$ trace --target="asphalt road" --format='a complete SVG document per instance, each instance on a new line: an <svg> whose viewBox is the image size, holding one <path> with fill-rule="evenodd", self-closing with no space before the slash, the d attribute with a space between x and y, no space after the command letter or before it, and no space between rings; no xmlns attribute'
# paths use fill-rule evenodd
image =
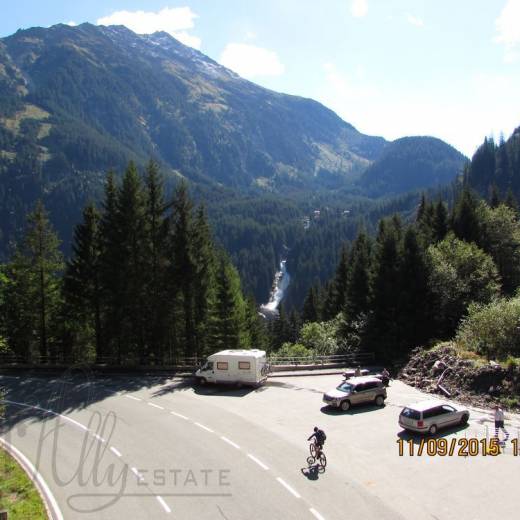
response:
<svg viewBox="0 0 520 520"><path fill-rule="evenodd" d="M0 376L0 388L4 387L5 413L0 435L21 451L38 469L54 495L65 519L146 519L150 518L239 520L260 519L362 519L511 520L518 518L520 456L514 456L510 443L500 456L439 456L417 455L422 438L403 434L396 421L403 405L425 398L424 394L399 382L392 382L385 407L366 406L343 413L324 408L321 394L341 381L339 375L328 375L273 378L260 389L192 388L187 381L155 377L126 377L95 379L86 375L57 378L32 378ZM441 433L439 439L483 438L494 433L489 412L473 409L469 426ZM326 430L327 469L322 474L307 466L308 438L315 424ZM519 437L520 418L510 416L506 424L512 437ZM401 456L398 442L401 438L404 448Z"/></svg>

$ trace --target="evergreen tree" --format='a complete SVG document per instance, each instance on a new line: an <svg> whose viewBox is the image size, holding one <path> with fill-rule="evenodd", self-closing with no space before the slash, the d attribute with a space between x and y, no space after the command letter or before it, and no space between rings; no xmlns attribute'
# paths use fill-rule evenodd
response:
<svg viewBox="0 0 520 520"><path fill-rule="evenodd" d="M459 239L464 241L478 243L480 236L480 223L478 213L478 202L476 197L468 188L464 188L454 206L451 218L451 228Z"/></svg>
<svg viewBox="0 0 520 520"><path fill-rule="evenodd" d="M448 212L445 204L439 199L436 205L435 204L435 209L432 228L433 228L433 237L435 242L443 240L446 235L448 231Z"/></svg>
<svg viewBox="0 0 520 520"><path fill-rule="evenodd" d="M101 308L102 297L101 293L99 223L100 216L93 204L88 204L83 212L83 222L76 226L72 247L72 258L67 262L64 280L64 293L66 310L71 319L70 328L86 335L86 344L81 346L84 351L93 345L96 362L101 362L104 354L101 325L102 321ZM77 343L80 341L76 334L71 340Z"/></svg>
<svg viewBox="0 0 520 520"><path fill-rule="evenodd" d="M400 343L400 333L398 324L399 312L399 302L398 295L401 289L399 276L400 268L400 244L398 238L399 232L393 220L381 220L379 227L379 232L376 240L373 273L371 311L370 321L371 345L384 359L391 358Z"/></svg>
<svg viewBox="0 0 520 520"><path fill-rule="evenodd" d="M226 349L238 349L250 344L249 332L246 327L246 318L245 305L240 288L240 282L237 271L222 254L218 262L217 273L216 302L212 319L208 341L211 351L216 351Z"/></svg>
<svg viewBox="0 0 520 520"><path fill-rule="evenodd" d="M145 257L146 295L145 304L146 320L146 340L148 344L148 354L154 356L155 362L161 364L164 360L165 351L168 335L169 301L166 280L166 272L168 264L167 246L168 230L168 221L166 217L166 207L164 196L163 180L159 172L157 164L153 161L149 161L145 173L146 205L146 211L145 215L147 240L144 245L147 249Z"/></svg>
<svg viewBox="0 0 520 520"><path fill-rule="evenodd" d="M215 276L215 262L214 247L212 243L211 234L203 206L198 209L195 219L193 229L193 257L195 272L193 284L194 315L195 331L195 352L197 356L203 356L207 351L207 333L211 309L214 304L216 287ZM250 326L256 327L252 315L250 315ZM258 330L255 331L260 334Z"/></svg>
<svg viewBox="0 0 520 520"><path fill-rule="evenodd" d="M59 247L59 241L49 222L47 213L41 201L38 201L34 210L27 218L27 227L24 237L17 247L13 258L8 267L7 276L11 281L6 297L8 309L7 332L8 340L14 351L28 361L38 352L42 360L56 361L57 357L54 321L59 310L61 281L59 275L64 266Z"/></svg>
<svg viewBox="0 0 520 520"><path fill-rule="evenodd" d="M99 271L101 290L101 305L104 355L111 358L114 354L119 355L118 360L120 362L120 349L119 324L121 320L121 288L124 283L121 273L120 266L123 260L121 256L120 238L117 203L117 186L114 173L110 170L107 175L102 211L99 226L100 255L99 262Z"/></svg>
<svg viewBox="0 0 520 520"><path fill-rule="evenodd" d="M320 317L319 302L318 289L313 285L309 290L309 291L303 305L302 312L302 322L305 323L312 322L318 322Z"/></svg>
<svg viewBox="0 0 520 520"><path fill-rule="evenodd" d="M172 260L171 287L171 294L176 295L175 310L176 308L175 322L180 327L178 331L178 340L184 351L185 356L189 357L197 354L194 309L194 293L193 289L196 275L196 266L194 256L193 231L193 205L188 195L187 185L183 182L176 190L172 204L173 212L171 230L170 248ZM220 282L224 283L225 270L220 268ZM221 292L220 297L225 296Z"/></svg>
<svg viewBox="0 0 520 520"><path fill-rule="evenodd" d="M497 208L499 205L501 201L500 200L500 196L499 191L497 186L494 182L491 186L490 190L489 201L491 208Z"/></svg>
<svg viewBox="0 0 520 520"><path fill-rule="evenodd" d="M405 233L403 248L403 253L399 276L401 287L399 294L400 298L400 306L398 317L400 332L400 346L403 353L429 339L433 333L431 319L431 313L432 309L430 305L431 300L429 288L429 272L424 251L418 238L416 230L410 226Z"/></svg>
<svg viewBox="0 0 520 520"><path fill-rule="evenodd" d="M118 298L121 312L119 324L120 338L120 345L124 350L125 357L143 362L147 359L148 355L145 333L146 327L146 318L144 306L146 295L147 257L146 201L139 175L134 164L130 162L125 172L117 199L117 225L120 262L119 266L120 276L124 282L120 287Z"/></svg>
<svg viewBox="0 0 520 520"><path fill-rule="evenodd" d="M371 259L371 246L369 237L364 231L360 231L352 247L347 284L348 290L345 305L346 316L348 320L354 320L361 314L366 314L370 306L370 281Z"/></svg>

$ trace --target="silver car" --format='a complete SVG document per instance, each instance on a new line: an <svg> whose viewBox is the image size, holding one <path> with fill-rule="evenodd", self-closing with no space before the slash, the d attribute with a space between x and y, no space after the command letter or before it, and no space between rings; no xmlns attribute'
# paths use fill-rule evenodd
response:
<svg viewBox="0 0 520 520"><path fill-rule="evenodd" d="M399 424L402 428L413 432L434 434L440 429L459 425L463 425L467 423L471 414L468 409L463 407L450 404L437 400L429 400L413 404L406 407L401 411L399 418Z"/></svg>
<svg viewBox="0 0 520 520"><path fill-rule="evenodd" d="M345 412L353 405L365 403L374 403L379 406L382 406L387 396L386 389L380 380L370 375L365 377L354 377L342 383L334 389L330 390L323 395L323 402L330 406L339 408Z"/></svg>

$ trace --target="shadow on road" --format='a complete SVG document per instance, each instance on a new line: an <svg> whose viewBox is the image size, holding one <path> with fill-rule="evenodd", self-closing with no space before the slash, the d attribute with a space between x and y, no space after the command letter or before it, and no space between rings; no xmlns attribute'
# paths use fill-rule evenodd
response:
<svg viewBox="0 0 520 520"><path fill-rule="evenodd" d="M319 470L319 466L317 463L316 465L312 465L301 469L302 474L309 480L314 481L318 480L320 471Z"/></svg>
<svg viewBox="0 0 520 520"><path fill-rule="evenodd" d="M243 397L254 392L262 392L266 388L262 386L258 387L244 386L240 387L229 385L213 385L207 386L195 385L193 389L196 395L211 396L239 397Z"/></svg>
<svg viewBox="0 0 520 520"><path fill-rule="evenodd" d="M158 393L162 392L166 393L187 388L190 383L180 379L174 381L170 375L105 375L94 374L92 371L75 368L74 371L68 370L58 375L48 375L40 376L23 372L14 375L0 374L0 405L4 407L3 418L0 414L0 435L14 428L22 421L45 422L55 416L45 410L65 415L88 407L101 402L117 393L130 393L153 387L157 385L166 385ZM23 406L19 404L31 405L32 407Z"/></svg>
<svg viewBox="0 0 520 520"><path fill-rule="evenodd" d="M399 438L407 442L411 440L415 444L419 444L422 442L424 443L425 439L434 439L443 438L456 433L466 430L470 425L466 424L444 429L438 432L434 435L415 433L405 430L400 431L397 435Z"/></svg>
<svg viewBox="0 0 520 520"><path fill-rule="evenodd" d="M385 408L385 406L379 406L370 404L368 405L362 405L353 407L346 411L342 411L340 408L332 407L325 405L319 410L324 414L332 416L350 415L354 415L371 412L375 412L381 410Z"/></svg>

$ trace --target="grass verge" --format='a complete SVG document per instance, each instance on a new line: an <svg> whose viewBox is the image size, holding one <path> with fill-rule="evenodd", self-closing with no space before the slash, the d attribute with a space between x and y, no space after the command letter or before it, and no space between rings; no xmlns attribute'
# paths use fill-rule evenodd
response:
<svg viewBox="0 0 520 520"><path fill-rule="evenodd" d="M0 511L7 510L9 520L47 520L48 518L43 502L35 486L23 469L3 448L0 448Z"/></svg>

